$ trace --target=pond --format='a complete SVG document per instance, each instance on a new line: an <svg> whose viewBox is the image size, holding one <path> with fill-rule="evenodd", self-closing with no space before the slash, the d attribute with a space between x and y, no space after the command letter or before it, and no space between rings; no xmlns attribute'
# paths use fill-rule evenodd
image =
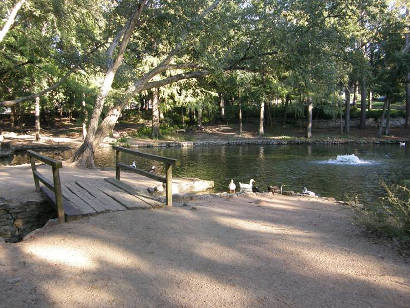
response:
<svg viewBox="0 0 410 308"><path fill-rule="evenodd" d="M410 179L410 149L395 144L389 145L366 145L346 144L344 145L271 145L259 146L253 145L180 148L144 148L139 151L151 153L174 158L178 160L174 173L175 177L194 177L215 181L215 191L220 192L228 190L228 184L232 178L239 187L238 182L248 182L253 178L260 189L266 191L268 185L286 185L284 189L301 192L304 186L322 196L327 196L342 200L349 196L359 195L359 199L365 202L373 202L384 192L380 185L381 180L391 183L399 183L404 179ZM114 166L114 155L111 148L104 148L97 154L96 161L99 166ZM71 150L60 153L54 151L46 154L61 159L68 159L72 154ZM27 161L26 157L21 154L3 163L19 164ZM336 159L337 155L353 154L361 161ZM147 170L151 168L152 163L138 159L136 164ZM122 160L130 165L135 158L122 153ZM162 172L162 165L155 162L158 172Z"/></svg>

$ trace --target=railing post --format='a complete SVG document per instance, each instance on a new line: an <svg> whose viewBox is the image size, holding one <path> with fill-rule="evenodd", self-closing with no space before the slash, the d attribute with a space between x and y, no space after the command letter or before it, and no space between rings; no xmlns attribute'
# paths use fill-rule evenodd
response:
<svg viewBox="0 0 410 308"><path fill-rule="evenodd" d="M59 173L59 168L54 166L53 165L52 169L54 185L55 198L58 215L58 218L60 223L64 223L65 221L65 215L63 206L62 195L61 185Z"/></svg>
<svg viewBox="0 0 410 308"><path fill-rule="evenodd" d="M166 205L171 207L172 205L172 165L169 163L165 163L166 171Z"/></svg>
<svg viewBox="0 0 410 308"><path fill-rule="evenodd" d="M35 191L38 192L40 191L40 186L39 181L35 174L36 168L35 162L35 158L32 156L30 156L31 167L32 169L33 175L35 186Z"/></svg>
<svg viewBox="0 0 410 308"><path fill-rule="evenodd" d="M118 165L120 158L119 160L120 156L120 152L117 148L116 151L115 161L116 167L116 178L119 182L120 178L120 166Z"/></svg>

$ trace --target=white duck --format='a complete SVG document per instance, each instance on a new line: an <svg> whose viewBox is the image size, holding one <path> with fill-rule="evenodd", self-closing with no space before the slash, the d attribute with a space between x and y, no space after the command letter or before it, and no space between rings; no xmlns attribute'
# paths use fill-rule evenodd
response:
<svg viewBox="0 0 410 308"><path fill-rule="evenodd" d="M253 183L256 181L253 179L251 179L249 183L250 184L247 184L239 182L240 192L252 192Z"/></svg>
<svg viewBox="0 0 410 308"><path fill-rule="evenodd" d="M149 172L151 173L155 173L156 171L156 167L154 166L152 166Z"/></svg>
<svg viewBox="0 0 410 308"><path fill-rule="evenodd" d="M138 167L136 165L136 163L134 160L130 166L134 168Z"/></svg>
<svg viewBox="0 0 410 308"><path fill-rule="evenodd" d="M234 182L232 178L231 181L229 185L229 189L230 193L235 193L236 188L236 184Z"/></svg>
<svg viewBox="0 0 410 308"><path fill-rule="evenodd" d="M406 143L404 142L400 142L400 147L405 147L406 145Z"/></svg>
<svg viewBox="0 0 410 308"><path fill-rule="evenodd" d="M309 196L316 197L316 194L313 192L306 189L308 188L304 187L304 190L303 188L302 194Z"/></svg>

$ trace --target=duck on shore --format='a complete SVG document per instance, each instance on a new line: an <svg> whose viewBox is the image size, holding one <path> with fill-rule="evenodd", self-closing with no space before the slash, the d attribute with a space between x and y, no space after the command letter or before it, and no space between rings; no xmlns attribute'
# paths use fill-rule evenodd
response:
<svg viewBox="0 0 410 308"><path fill-rule="evenodd" d="M302 192L303 195L312 196L310 197L315 197L317 196L314 192L310 191L305 187L304 188Z"/></svg>
<svg viewBox="0 0 410 308"><path fill-rule="evenodd" d="M255 180L253 179L251 179L249 183L249 184L239 182L240 192L252 192L253 183L255 183Z"/></svg>
<svg viewBox="0 0 410 308"><path fill-rule="evenodd" d="M231 181L229 185L229 192L231 193L235 193L236 188L236 184L234 182L232 178Z"/></svg>

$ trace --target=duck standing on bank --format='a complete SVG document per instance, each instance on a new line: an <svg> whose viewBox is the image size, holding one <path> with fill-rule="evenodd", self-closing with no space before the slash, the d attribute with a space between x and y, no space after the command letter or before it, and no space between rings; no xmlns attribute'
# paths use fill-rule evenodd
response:
<svg viewBox="0 0 410 308"><path fill-rule="evenodd" d="M253 183L255 183L255 180L253 179L251 179L249 183L249 184L239 182L240 192L252 192Z"/></svg>
<svg viewBox="0 0 410 308"><path fill-rule="evenodd" d="M308 190L307 189L305 186L302 192L303 195L312 196L310 197L314 197L318 196L313 192Z"/></svg>
<svg viewBox="0 0 410 308"><path fill-rule="evenodd" d="M235 193L236 189L236 185L233 180L232 178L231 181L229 185L229 192L231 193Z"/></svg>

